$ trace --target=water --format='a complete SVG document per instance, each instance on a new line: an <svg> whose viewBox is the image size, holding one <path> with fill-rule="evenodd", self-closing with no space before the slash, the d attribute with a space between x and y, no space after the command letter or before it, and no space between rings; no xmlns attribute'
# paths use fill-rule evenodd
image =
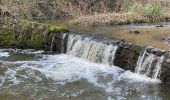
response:
<svg viewBox="0 0 170 100"><path fill-rule="evenodd" d="M100 36L99 35L106 37L110 37L109 38L125 40L129 42L145 45L156 47L165 50L170 50L170 46L168 41L164 41L166 38L170 36L170 22L160 23L147 23L139 24L121 25L112 25L94 26L83 26L68 24L68 22L72 19L58 19L54 20L49 20L43 21L41 22L46 23L54 25L61 25L66 27L72 32L74 32L80 34L87 34ZM129 31L139 31L139 34L134 34ZM164 27L155 27L159 25L164 25Z"/></svg>
<svg viewBox="0 0 170 100"><path fill-rule="evenodd" d="M169 100L170 98L169 94L170 90L169 91L170 86L161 84L159 80L156 80L143 75L136 74L129 71L125 71L115 66L111 66L99 64L92 63L83 59L76 58L70 55L66 55L62 54L58 55L53 55L47 54L42 51L28 50L22 50L4 49L0 51L0 99L3 100Z"/></svg>
<svg viewBox="0 0 170 100"><path fill-rule="evenodd" d="M118 47L116 44L112 44L107 41L107 43L105 43L106 41L101 40L101 41L94 40L96 39L92 37L88 37L79 35L69 35L67 49L67 54L69 54L73 56L89 60L89 61L97 63L101 63L110 65L114 65L114 59L116 51Z"/></svg>
<svg viewBox="0 0 170 100"><path fill-rule="evenodd" d="M114 60L115 56L118 46L116 41L110 41L106 39L93 38L91 35L91 37L82 35L78 35L70 34L68 38L67 50L67 54L80 58L93 62L101 64L110 65L114 65ZM153 53L148 53L147 51L148 47L145 47L138 59L136 69L135 67L135 72L142 75L145 75L152 78L156 80L160 78L161 71L161 67L164 60L164 55L160 56L160 57ZM157 49L153 49L154 51Z"/></svg>
<svg viewBox="0 0 170 100"><path fill-rule="evenodd" d="M146 47L142 53L141 51L141 54L138 60L137 65L135 71L136 73L148 76L149 77L156 79L160 79L159 78L161 71L161 66L164 60L164 55L163 55L160 57L157 56L151 53L149 53L148 54L147 49Z"/></svg>

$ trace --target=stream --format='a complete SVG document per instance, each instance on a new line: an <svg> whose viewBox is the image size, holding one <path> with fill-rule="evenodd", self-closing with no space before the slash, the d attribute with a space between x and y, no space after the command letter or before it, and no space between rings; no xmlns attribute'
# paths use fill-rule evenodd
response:
<svg viewBox="0 0 170 100"><path fill-rule="evenodd" d="M170 96L170 86L168 85L160 84L160 81L148 77L144 75L140 75L129 71L125 71L119 67L93 63L86 60L74 57L68 54L58 54L60 55L46 53L43 51L38 51L30 49L26 50L12 49L1 49L0 52L0 96L1 100L169 100Z"/></svg>
<svg viewBox="0 0 170 100"><path fill-rule="evenodd" d="M70 23L69 23L71 19L69 18L60 18L62 19L47 20L39 21L43 23L59 26L57 25L60 25L68 28L71 32L79 34L84 34L100 36L108 37L110 38L123 40L134 43L151 46L165 50L169 51L170 49L170 22L152 23L140 23L125 25L112 25L94 26L90 26L73 25Z"/></svg>
<svg viewBox="0 0 170 100"><path fill-rule="evenodd" d="M43 23L54 25L60 25L68 27L71 32L77 34L69 34L67 37L67 33L63 33L62 38L59 43L52 40L51 46L51 50L58 48L62 50L60 51L67 49L65 54L59 54L50 52L46 52L41 50L27 49L23 50L19 49L0 49L0 100L170 100L170 85L166 84L161 84L160 76L161 72L161 67L165 57L165 55L159 56L153 53L147 51L147 46L151 46L159 48L163 50L170 51L170 23L148 24L142 24L98 26L87 26L69 25L68 22L70 20L62 19L58 20L51 20L43 21ZM117 51L122 48L116 41L112 41L105 38L100 38L104 40L101 40L97 37L98 35L115 39L123 40L137 44L147 45L143 51L138 51L140 55L131 57L131 53L126 55L136 63L134 73L127 69L126 71L120 68L130 67L129 66L119 67L114 65ZM123 53L123 57L125 57L127 52L126 47ZM117 62L128 64L130 62L122 62L116 59ZM121 58L122 61L125 61L126 59ZM163 27L159 27L158 25L163 25ZM94 35L91 37L85 35ZM83 35L76 35L78 34L85 34Z"/></svg>

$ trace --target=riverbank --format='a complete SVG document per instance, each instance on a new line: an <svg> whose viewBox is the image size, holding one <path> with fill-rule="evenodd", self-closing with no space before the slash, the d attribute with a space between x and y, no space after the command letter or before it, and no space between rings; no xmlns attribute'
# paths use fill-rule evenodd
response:
<svg viewBox="0 0 170 100"><path fill-rule="evenodd" d="M170 7L170 3L167 1L162 1L156 0L158 1L150 0L152 1L142 0L143 1L137 0L115 0L111 2L107 0L95 2L92 0L87 1L79 0L67 1L69 0L60 0L44 1L46 0L40 1L31 1L29 2L25 0L23 1L11 0L7 0L5 1L1 1L0 6L0 26L5 27L5 26L14 25L19 21L23 19L25 20L46 19L50 19L64 17L71 17L74 19L69 22L70 24L83 25L81 26L88 25L111 25L137 23L148 23L159 22L168 21L170 17L169 12Z"/></svg>
<svg viewBox="0 0 170 100"><path fill-rule="evenodd" d="M71 24L86 26L90 25L93 26L112 25L121 25L125 24L140 23L150 23L161 22L165 22L169 21L170 17L170 16L166 16L153 18L146 17L146 16L135 13L130 12L128 13L114 13L100 14L85 16L79 17L70 21L70 25Z"/></svg>
<svg viewBox="0 0 170 100"><path fill-rule="evenodd" d="M16 48L22 48L22 49L26 48L39 49L50 50L50 46L52 39L55 34L58 34L62 32L68 32L68 29L64 28L64 27L48 25L49 24L43 24L34 22L24 21L20 21L18 25L14 27L6 27L1 30L0 31L0 46L2 47L11 48L9 47Z"/></svg>
<svg viewBox="0 0 170 100"><path fill-rule="evenodd" d="M169 6L170 3L160 2L149 2L145 3L137 2L132 2L132 4L128 4L130 5L126 8L123 8L127 10L123 10L119 12L114 12L98 13L91 15L87 15L79 17L79 16L70 22L70 23L75 24L86 26L89 25L97 26L95 25L120 25L124 24L139 23L150 23L165 22L169 21L170 17L169 12L170 7Z"/></svg>

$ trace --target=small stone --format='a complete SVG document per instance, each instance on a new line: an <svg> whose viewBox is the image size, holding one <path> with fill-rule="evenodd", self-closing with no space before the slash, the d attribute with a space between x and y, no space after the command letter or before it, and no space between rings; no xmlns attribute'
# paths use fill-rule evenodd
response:
<svg viewBox="0 0 170 100"><path fill-rule="evenodd" d="M158 25L155 27L164 27L164 25Z"/></svg>
<svg viewBox="0 0 170 100"><path fill-rule="evenodd" d="M140 32L138 31L132 30L131 29L130 34L140 34Z"/></svg>

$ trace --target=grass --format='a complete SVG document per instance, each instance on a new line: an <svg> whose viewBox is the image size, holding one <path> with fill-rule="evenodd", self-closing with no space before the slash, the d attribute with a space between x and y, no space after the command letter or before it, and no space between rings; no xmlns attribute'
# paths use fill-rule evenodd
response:
<svg viewBox="0 0 170 100"><path fill-rule="evenodd" d="M163 11L163 6L161 4L157 3L152 3L144 4L137 2L135 2L135 3L128 6L125 7L127 7L126 12L113 13L111 12L101 14L89 15L75 18L74 20L69 23L81 25L97 25L112 24L110 25L121 24L137 23L146 22L148 23L153 22L157 22L166 21L169 16L170 18L170 16Z"/></svg>
<svg viewBox="0 0 170 100"><path fill-rule="evenodd" d="M158 22L167 20L164 18L166 17L152 17L139 14L130 12L126 13L113 13L101 14L86 16L79 17L69 22L72 24L79 25L86 25L84 26L89 25L119 25L123 24L138 23L143 23Z"/></svg>
<svg viewBox="0 0 170 100"><path fill-rule="evenodd" d="M155 22L167 20L165 19L170 16L170 14L169 14L165 12L169 12L170 8L170 4L168 1L152 0L101 0L97 0L99 1L93 0L1 0L1 2L0 6L2 5L8 9L5 9L13 15L17 20L24 19L30 20L35 19L47 18L66 17L72 17L76 19L70 22L74 24L87 25L93 25L112 24L126 24L136 22ZM5 18L0 17L2 20ZM3 21L7 22L6 20Z"/></svg>
<svg viewBox="0 0 170 100"><path fill-rule="evenodd" d="M160 19L165 17L165 15L162 9L163 7L162 8L161 4L156 3L150 4L146 4L144 5L139 3L135 3L137 4L132 5L130 9L130 11L141 15L147 17L149 19L150 18L156 21Z"/></svg>

